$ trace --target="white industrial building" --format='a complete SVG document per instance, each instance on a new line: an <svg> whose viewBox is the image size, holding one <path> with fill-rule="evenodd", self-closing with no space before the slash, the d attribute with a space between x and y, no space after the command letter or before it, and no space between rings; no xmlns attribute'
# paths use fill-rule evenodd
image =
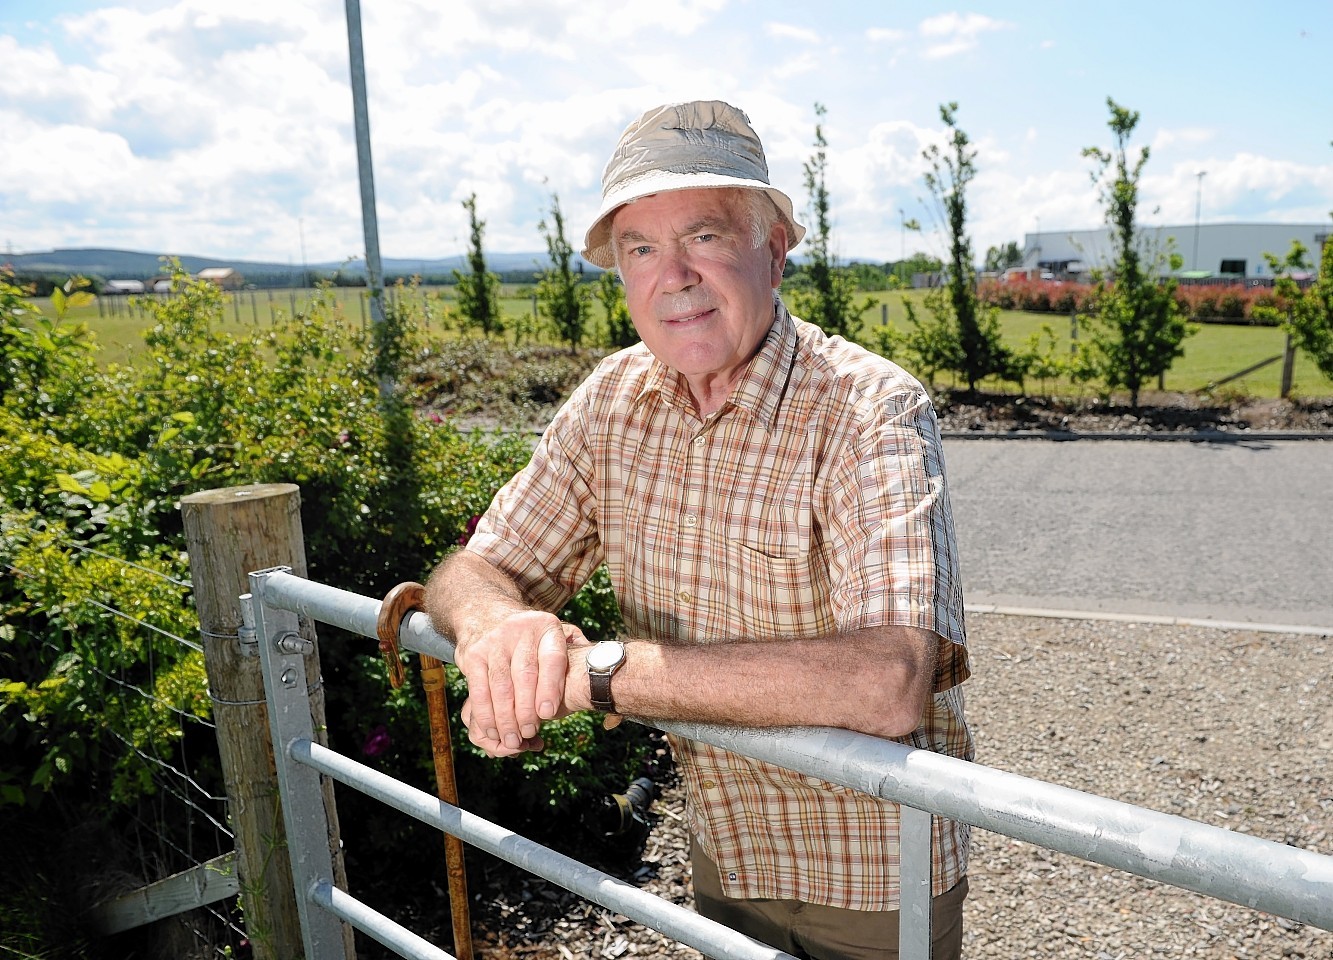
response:
<svg viewBox="0 0 1333 960"><path fill-rule="evenodd" d="M1312 269L1317 271L1321 250L1333 230L1333 223L1239 223L1172 226L1140 226L1138 236L1147 267L1159 252L1163 256L1161 272L1169 272L1169 254L1179 254L1182 264L1177 276L1196 279L1215 278L1272 280L1272 272L1263 254L1270 253L1284 259L1294 241L1300 241L1308 251ZM1115 245L1110 226L1092 230L1045 231L1025 234L1022 265L1018 269L1034 277L1048 275L1057 278L1083 277L1095 270L1108 270L1115 260Z"/></svg>

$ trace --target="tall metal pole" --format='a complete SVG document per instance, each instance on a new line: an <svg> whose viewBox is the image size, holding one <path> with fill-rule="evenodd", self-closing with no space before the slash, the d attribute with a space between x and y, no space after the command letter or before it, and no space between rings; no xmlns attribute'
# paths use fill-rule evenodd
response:
<svg viewBox="0 0 1333 960"><path fill-rule="evenodd" d="M365 79L365 73L359 0L345 0L349 47L350 73L352 91L366 261L372 329L381 330L385 319L383 305L383 280L378 233ZM379 388L381 398L386 399L393 394L393 379L387 372L381 372Z"/></svg>
<svg viewBox="0 0 1333 960"><path fill-rule="evenodd" d="M1192 263L1192 269L1196 271L1199 269L1198 262L1198 251L1199 231L1201 207L1201 193L1202 179L1206 175L1206 171L1198 171L1196 174L1197 179L1196 202L1196 215L1194 237L1194 243Z"/></svg>

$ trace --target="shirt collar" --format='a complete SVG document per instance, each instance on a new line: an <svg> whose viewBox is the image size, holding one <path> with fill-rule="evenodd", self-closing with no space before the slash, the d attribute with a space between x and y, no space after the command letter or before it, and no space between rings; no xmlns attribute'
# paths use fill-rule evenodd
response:
<svg viewBox="0 0 1333 960"><path fill-rule="evenodd" d="M767 429L771 429L776 419L778 407L792 368L796 335L794 321L782 301L775 295L774 320L754 357L750 361L722 409L735 408L744 411ZM655 392L671 405L687 409L692 406L687 386L682 376L654 357L650 372L634 403L639 404Z"/></svg>

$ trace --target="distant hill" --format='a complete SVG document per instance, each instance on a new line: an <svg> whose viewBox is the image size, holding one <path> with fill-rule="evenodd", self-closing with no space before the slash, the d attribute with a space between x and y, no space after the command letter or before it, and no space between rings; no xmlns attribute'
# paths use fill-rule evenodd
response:
<svg viewBox="0 0 1333 960"><path fill-rule="evenodd" d="M97 248L79 248L0 256L0 264L9 264L17 274L74 274L103 279L147 279L162 273L162 254ZM192 274L209 267L233 267L248 279L256 281L290 277L290 282L299 282L303 269L309 272L330 275L339 270L346 275L365 276L365 261L312 263L305 266L298 264L177 255L183 267ZM463 255L439 259L420 259L384 258L382 267L386 276L450 276L453 270L468 270ZM540 271L550 262L545 252L487 254L487 269L500 274L519 274ZM600 270L575 255L575 266L582 262L584 271L595 273Z"/></svg>

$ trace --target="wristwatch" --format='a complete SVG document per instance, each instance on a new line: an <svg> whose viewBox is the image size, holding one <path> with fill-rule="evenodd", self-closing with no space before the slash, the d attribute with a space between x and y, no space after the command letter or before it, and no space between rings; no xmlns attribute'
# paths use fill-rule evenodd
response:
<svg viewBox="0 0 1333 960"><path fill-rule="evenodd" d="M591 704L594 709L608 713L615 713L616 711L611 689L611 679L615 672L624 664L626 657L624 642L616 641L599 641L589 650L586 659L589 682Z"/></svg>

